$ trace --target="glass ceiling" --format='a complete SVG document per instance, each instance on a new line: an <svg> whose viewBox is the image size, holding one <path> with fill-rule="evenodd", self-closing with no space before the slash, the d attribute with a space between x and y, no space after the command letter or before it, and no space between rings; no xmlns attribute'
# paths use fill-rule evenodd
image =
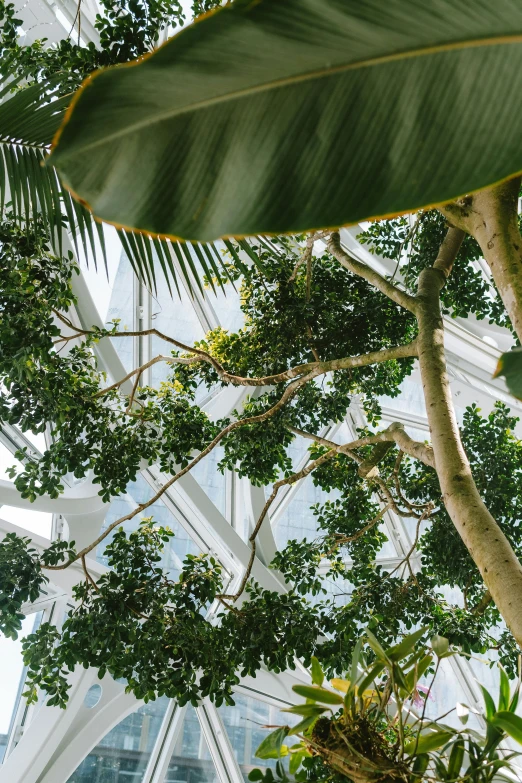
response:
<svg viewBox="0 0 522 783"><path fill-rule="evenodd" d="M58 776L41 779L59 783L121 783L125 781L162 783L242 781L257 761L253 754L267 726L283 720L276 711L289 703L288 688L281 678L273 677L255 688L255 697L239 690L235 707L216 708L206 700L199 708L179 708L164 698L144 706L126 695L119 712L113 707L118 697L106 692L105 684L90 686L79 708L82 714L98 715L98 720L86 719L78 741L78 757L60 765L61 743L57 743L49 772ZM101 321L118 317L130 329L152 325L190 344L204 336L206 329L219 325L235 330L241 323L238 294L229 284L225 293L197 292L193 299L185 289L173 297L164 289L154 296L135 278L129 263L117 244L109 241L109 274L86 267L85 259L80 262L88 296L96 306ZM153 506L154 516L174 529L175 535L162 564L176 577L186 553L215 551L234 578L243 568L236 539L247 539L244 508L246 494L260 492L230 472L223 475L216 469L220 456L218 449L193 470L191 485L182 485ZM25 744L47 711L39 709L28 715L20 698L24 676L19 643L1 639L0 650L4 664L4 696L0 709L0 748L7 766L0 766L0 782L19 752L37 753L37 746ZM270 515L274 546L283 547L290 538L315 537L316 522L310 507L325 495L309 478L282 492ZM460 699L471 705L477 700L474 664L448 659L427 708L435 717ZM419 376L415 371L404 383L399 398L382 398L385 419L403 421L412 437L427 439L428 431ZM488 411L494 401L487 359L471 373L459 360L459 353L449 351L449 362L457 392L457 409L460 414L465 406L458 403L469 395ZM60 515L33 509L17 508L11 501L0 509L1 527L11 530L7 522L47 538L57 534ZM119 516L152 496L156 473L148 469L128 486L126 494L114 499L105 510L102 529ZM388 540L379 552L378 561L398 563L414 535L408 520L387 519ZM131 369L139 350L143 362L163 349L156 338L138 345L138 337L114 341L114 352L123 369ZM30 614L24 624L24 634L45 615L59 617L67 607L67 595L56 600L52 595L38 614ZM357 423L349 419L331 428L327 436L340 443L351 439ZM307 462L307 442L298 438L291 447L291 457L296 470ZM0 469L3 481L9 481L4 469L13 462L11 441L6 437L0 445ZM325 582L326 591L341 604L346 598L347 584ZM236 404L227 389L218 391L219 415ZM457 331L462 355L473 336L458 322L452 326ZM156 386L164 377L165 367L157 364L148 381ZM71 703L62 718L73 726L77 718ZM96 555L101 567L105 566L103 543ZM496 677L491 671L480 665L481 676ZM41 436L32 442L36 448L45 446ZM138 525L136 518L128 523L130 531ZM223 534L224 524L234 538ZM485 353L493 351L488 343Z"/></svg>
<svg viewBox="0 0 522 783"><path fill-rule="evenodd" d="M99 685L92 671L78 673L73 697L65 712L37 705L28 710L21 698L24 674L20 643L0 638L0 783L241 783L253 767L264 764L253 753L268 729L262 727L288 721L278 711L292 702L291 684L298 678L307 681L305 672L274 676L262 671L255 681L248 678L238 688L235 706L217 708L205 699L198 708L178 706L165 698L143 705L106 677ZM196 292L193 298L180 282L181 296L171 297L165 286L154 296L136 278L113 229L107 228L108 271L94 269L78 258L85 286L79 289L78 314L94 305L101 324L116 317L130 329L154 327L190 344L218 325L230 330L238 329L242 322L238 293L228 284L226 293ZM151 510L155 516L176 532L163 563L175 576L186 553L213 551L234 579L240 578L245 562L248 509L254 507L258 490L232 473L220 474L216 467L221 455L217 448ZM503 333L480 322L461 322L448 322L448 359L458 416L472 400L488 413L496 399L504 399L518 411L522 407L507 396L501 382L490 380L499 350L494 346L506 347ZM37 500L31 510L20 504L5 470L16 461L13 456L20 434L7 427L0 435L0 529L5 532L16 528L48 539L67 534L67 516L72 522L75 513L65 513L58 501L52 509ZM317 528L310 506L320 500L321 493L310 477L281 493L271 512L271 546L283 547L290 538L313 537ZM482 681L495 678L496 672L473 662L452 658L444 661L443 675L436 684L428 710L435 717L460 700L472 707L480 701L475 679L479 670ZM382 399L384 421L401 420L412 437L423 441L429 436L418 371L403 382L401 396ZM62 0L58 3L30 1L24 5L24 29L30 37L52 36L58 20L71 12L77 3ZM30 633L36 623L46 620L60 623L71 604L67 589L53 584L38 606L27 607L22 634ZM158 473L146 469L124 494L107 505L100 519L102 529L123 513L151 496ZM130 337L113 341L115 366L121 368L120 377L134 367L137 355L144 361L165 350L161 340ZM399 561L412 543L412 527L390 513L386 519L388 538L377 558L385 562ZM199 400L220 417L237 405L236 391L225 389L213 396L201 392ZM387 272L385 259L370 255L356 240L357 228L343 232L343 242L363 261ZM360 423L348 419L327 433L334 440L345 443ZM307 443L298 437L290 449L295 467L305 465ZM167 367L159 363L152 368L147 382L157 386L165 377ZM327 591L342 600L343 584L325 584ZM89 494L78 503L78 514L85 513L90 501ZM29 439L37 450L45 447L44 435ZM96 554L100 569L105 565L102 546ZM137 528L135 517L128 530Z"/></svg>

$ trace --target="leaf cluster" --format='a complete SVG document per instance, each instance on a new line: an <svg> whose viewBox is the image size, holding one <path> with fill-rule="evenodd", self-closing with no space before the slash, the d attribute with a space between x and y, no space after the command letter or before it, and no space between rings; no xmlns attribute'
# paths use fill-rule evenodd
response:
<svg viewBox="0 0 522 783"><path fill-rule="evenodd" d="M400 217L371 223L357 238L372 253L376 253L396 262L408 291L415 293L420 272L432 265L447 230L447 223L439 210L419 211L412 226L409 217ZM510 328L510 323L501 299L493 283L487 281L477 263L483 255L474 237L466 235L455 260L452 272L440 296L444 312L455 318L467 318L471 312L479 320L487 319L491 323Z"/></svg>
<svg viewBox="0 0 522 783"><path fill-rule="evenodd" d="M500 683L497 707L490 693L482 686L485 708L483 713L459 703L456 712L461 724L459 728L442 722L445 715L433 720L426 717L426 701L435 685L441 660L455 654L445 637L433 636L430 649L425 643L426 628L420 628L386 650L369 629L359 640L354 651L349 674L343 679L333 679L327 688L324 683L325 675L317 659L312 660L312 686L296 685L293 690L307 701L285 710L303 717L298 726L281 726L265 738L255 753L261 759L290 757L289 775L280 760L276 767L276 779L285 782L310 780L310 771L314 768L316 781L353 780L370 783L385 779L415 783L425 778L451 782L464 781L483 783L504 777L501 771L512 772L514 760L521 756L522 752L501 753L498 746L508 735L522 744L522 719L515 713L519 699L520 681L512 693L506 672L500 666ZM478 714L487 727L484 733L466 727L471 712ZM249 776L249 780L272 781L274 775L255 770ZM425 675L435 670L428 687L420 684ZM301 741L290 747L285 740L297 734Z"/></svg>
<svg viewBox="0 0 522 783"><path fill-rule="evenodd" d="M60 77L62 95L74 91L88 75L97 69L133 60L152 50L157 44L160 34L168 28L184 22L183 8L179 0L101 0L101 12L96 15L94 25L99 35L99 47L92 42L86 45L82 42L79 35L76 44L73 39L73 27L68 37L49 45L47 39L39 39L28 45L19 44L19 31L23 21L17 17L14 3L3 3L0 12L0 60L6 63L16 63L19 75L30 81L45 80L56 76Z"/></svg>

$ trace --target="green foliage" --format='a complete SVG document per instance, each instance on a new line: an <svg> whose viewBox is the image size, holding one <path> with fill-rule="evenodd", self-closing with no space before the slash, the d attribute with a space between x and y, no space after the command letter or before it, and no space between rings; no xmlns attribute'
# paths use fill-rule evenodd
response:
<svg viewBox="0 0 522 783"><path fill-rule="evenodd" d="M331 684L344 698L330 689L297 685L292 688L297 694L306 698L306 704L295 706L285 711L310 716L298 727L281 726L267 736L255 753L260 758L268 758L290 754L289 774L280 762L276 768L276 780L286 783L312 780L316 782L358 780L373 783L384 778L399 781L419 781L424 778L456 782L486 783L498 778L499 770L513 771L522 751L501 754L497 748L508 735L522 745L522 719L515 714L520 687L519 681L512 694L506 674L501 667L498 709L488 691L483 688L486 709L483 715L473 709L486 725L486 732L465 728L466 718L459 729L441 722L445 715L435 719L425 717L426 700L436 683L440 658L455 654L446 638L432 637L431 644L439 659L428 687L418 684L434 657L424 641L426 629L422 628L403 638L395 647L385 649L369 629L355 646L349 678L332 680ZM248 778L253 781L273 781L273 776L255 769ZM300 742L291 747L281 745L289 734L298 734ZM470 708L459 704L456 712L468 716ZM368 652L375 661L368 664Z"/></svg>
<svg viewBox="0 0 522 783"><path fill-rule="evenodd" d="M498 629L498 610L485 600L482 579L445 512L435 471L398 455L395 445L379 452L374 471L364 477L359 472L360 463L377 457L374 445L362 446L352 454L332 454L310 476L325 498L312 507L318 525L315 540L291 540L271 563L287 580L288 593L278 594L249 581L241 602L227 609L221 566L210 556L187 557L177 580L160 565L173 534L145 519L134 534L117 529L104 554L111 569L95 582L87 573L75 590L76 605L60 630L46 623L24 641L28 699L33 702L41 690L51 704L66 705L69 671L81 664L126 680L129 690L146 701L164 695L195 704L202 697L229 704L239 676L255 675L262 665L276 673L294 667L296 659L313 668L314 686L327 688L322 680L348 670L358 655L361 630L368 627L378 636L367 650L366 690L390 663L393 677L404 692L436 662L431 653L415 659L415 669L402 666L403 653L410 657L417 637L404 638L405 632L421 627L421 634L436 635L432 646L439 657L461 650L484 653L493 645L510 674L516 669L517 648L508 630ZM0 225L0 420L34 432L49 424L53 441L39 460L19 451L24 466L11 474L24 497L58 496L66 473L82 478L91 470L105 500L120 495L137 475L143 459L172 475L214 439L230 421L212 421L196 402L196 389L227 385L212 365L203 361L172 365L166 381L155 388L137 383L133 397L112 386L96 363L97 342L118 338L118 322L105 329L82 330L69 340L70 331L58 316L75 304L70 281L76 269L71 259L53 255L44 224L31 236L8 216ZM247 269L231 255L230 277L239 281L245 324L236 334L215 329L198 344L230 372L246 376L265 376L312 362L350 356L407 342L417 334L414 319L321 251L309 265L301 263L302 236L252 243L259 264ZM332 421L343 421L355 396L362 401L370 421L361 438L380 430L378 396L395 396L412 367L410 358L351 370L340 370L303 386L278 412L264 421L239 427L222 439L224 455L220 464L262 486L292 474L291 448L295 427L315 434ZM517 421L499 404L487 418L472 406L465 414L461 433L480 492L518 553L521 546L516 517L520 501L522 453L513 432ZM28 540L10 537L0 547L0 621L7 634L17 635L23 603L34 599L45 580L41 566L64 565L77 557L73 543L57 542L40 555L28 548ZM434 508L419 529L422 563L396 571L375 561L387 537L380 511L390 497L416 522L422 509ZM290 773L300 780L340 782L324 760L289 747ZM231 418L237 421L266 412L279 401L291 380L257 388ZM326 733L328 704L317 703L302 706L297 733L313 731L318 712ZM411 285L434 249L430 231L441 228L427 222L411 273ZM458 736L437 760L454 771L463 751ZM470 275L468 293L486 313L490 300ZM442 595L445 587L460 587L465 604L453 604ZM308 451L312 460L326 455L328 446L313 444ZM369 727L365 721L354 724L353 742ZM466 741L465 749L479 763L482 753ZM330 599L325 589L325 576L339 594ZM491 723L492 748L501 730ZM490 714L510 708L504 692L504 704ZM397 739L387 736L387 752ZM454 301L465 296L455 288Z"/></svg>
<svg viewBox="0 0 522 783"><path fill-rule="evenodd" d="M48 581L40 571L34 568L34 557L36 550L30 546L30 539L18 537L13 533L8 533L0 544L0 630L7 638L16 639L21 626L24 615L20 610L25 602L35 601L39 596L41 587Z"/></svg>
<svg viewBox="0 0 522 783"><path fill-rule="evenodd" d="M508 37L522 31L522 15L510 0L500 0L496 15L482 2L471 19L453 15L450 0L437 0L436 8L410 0L382 8L377 0L333 0L324 3L295 0L227 3L218 13L207 15L130 69L105 69L80 93L50 159L70 187L91 205L97 217L134 229L203 242L226 236L287 233L351 224L377 216L406 213L423 206L445 202L508 178L522 170L522 154L516 136L516 107L506 85L516 79L522 48ZM143 166L135 166L136 150L140 150ZM168 188L156 188L159 177L170 184ZM146 112L147 123L134 120ZM139 193L138 199L127 199L127 193ZM495 48L483 44L494 37ZM85 165L85 148L89 148L89 163ZM128 112L130 97L136 112ZM108 172L107 160L116 161Z"/></svg>
<svg viewBox="0 0 522 783"><path fill-rule="evenodd" d="M75 43L71 34L52 45L45 38L23 46L18 41L20 20L12 3L1 3L0 12L0 210L2 220L6 201L14 220L29 229L36 216L46 225L54 252L61 256L63 245L62 228L68 227L77 255L81 247L86 258L97 264L101 257L107 264L103 228L83 204L79 203L65 187L52 166L43 165L75 88L96 69L123 63L145 54L157 45L158 39L171 25L182 24L184 19L180 0L122 0L117 2L101 2L102 12L96 16L95 26L100 35L100 45ZM216 245L187 245L156 238L151 239L117 230L122 246L136 273L152 288L156 287L155 259L160 262L169 291L172 280L178 289L178 276L172 255L178 258L181 276L191 292L194 282L202 290L201 275L208 279L214 291L216 281L221 287L228 274ZM197 271L192 256L197 255L202 274ZM202 5L213 5L210 0Z"/></svg>
<svg viewBox="0 0 522 783"><path fill-rule="evenodd" d="M25 603L35 602L40 595L41 590L49 580L42 572L42 567L55 565L73 559L75 555L75 542L59 541L52 542L50 546L40 554L31 544L31 539L27 537L20 537L13 533L7 533L0 543L0 631L8 638L17 639L24 615L21 609Z"/></svg>
<svg viewBox="0 0 522 783"><path fill-rule="evenodd" d="M412 317L400 313L397 306L362 280L345 270L327 253L314 258L311 276L307 281L306 267L300 266L293 280L293 270L298 266L302 250L293 239L275 240L276 254L262 244L253 244L259 258L259 267L253 267L241 285L241 299L246 325L235 334L220 329L211 332L195 345L212 354L229 372L240 375L261 376L276 374L303 363L351 356L399 344L414 338L416 326ZM224 440L225 454L221 468L236 469L256 484L265 484L276 479L279 471L286 476L292 469L285 451L294 438L287 429L289 425L315 432L332 421L342 420L354 394L361 395L370 419L378 415L377 394L397 395L400 382L411 371L412 360L404 359L350 370L333 372L330 378L303 387L288 406L268 421L238 429ZM213 367L207 363L176 367L172 375L187 389L202 380L209 389L215 383L222 383ZM281 396L284 386L280 385L249 400L237 415L240 419L267 411Z"/></svg>
<svg viewBox="0 0 522 783"><path fill-rule="evenodd" d="M371 223L357 238L369 251L394 261L409 291L415 293L418 276L423 269L432 265L447 230L446 220L437 209L418 212L411 227L409 218L401 217ZM500 326L511 327L502 302L493 283L488 283L476 263L482 254L476 241L470 235L466 235L457 256L450 276L441 293L441 300L445 312L455 318L466 318L471 312L480 320L486 319Z"/></svg>
<svg viewBox="0 0 522 783"><path fill-rule="evenodd" d="M4 388L0 395L0 420L37 433L50 424L53 442L40 460L28 460L23 450L16 455L26 463L22 472L11 471L11 476L22 496L30 499L46 494L55 497L63 490L61 480L68 472L81 479L91 469L94 473L94 482L100 484L100 493L105 500L124 491L130 480L135 480L142 459L157 462L168 472L177 464L186 465L193 450L202 448L218 432L217 428L193 401L193 394L180 389L179 384L166 382L157 389L139 389L136 398L137 411L128 410L129 398L122 399L114 389L105 393L106 377L98 370L92 349L95 342L116 331L117 323L109 330L94 330L65 354L55 350L60 331L53 312L67 310L74 301L70 278L77 270L71 259L60 259L52 255L43 227L35 238L24 231L14 221L0 223L0 375Z"/></svg>
<svg viewBox="0 0 522 783"><path fill-rule="evenodd" d="M94 25L100 35L100 45L75 43L73 34L49 46L46 39L39 39L29 45L20 45L18 41L19 29L23 22L17 18L14 4L9 2L2 5L0 12L0 60L5 63L16 62L19 76L39 82L59 75L62 95L74 91L93 70L130 61L153 49L161 33L170 26L185 21L180 0L119 0L115 2L103 0L100 4L102 12L97 14Z"/></svg>
<svg viewBox="0 0 522 783"><path fill-rule="evenodd" d="M115 678L125 678L128 691L147 701L163 695L196 705L202 697L209 696L219 705L225 701L232 704L232 689L239 681L238 674L254 676L262 664L276 672L295 667L295 655L307 658L321 627L321 613L293 594L280 595L263 590L254 584L249 587L249 599L240 610L222 614L219 624L206 617L208 609L223 587L221 567L211 555L186 556L179 579L172 580L159 564L173 534L168 528L157 526L148 518L142 520L138 530L128 535L120 527L104 551L110 570L95 582L89 575L74 588L75 608L67 617L60 631L47 622L23 640L24 660L28 668L26 696L33 702L39 689L51 697L50 703L65 706L69 687L66 675L78 665L96 668L101 679L107 671ZM10 594L5 603L3 626L14 635L20 626L20 605L29 598L34 600L43 581L41 567L74 558L73 543L59 542L46 551L45 560L26 548L29 539L21 539L12 534L0 546L1 575Z"/></svg>

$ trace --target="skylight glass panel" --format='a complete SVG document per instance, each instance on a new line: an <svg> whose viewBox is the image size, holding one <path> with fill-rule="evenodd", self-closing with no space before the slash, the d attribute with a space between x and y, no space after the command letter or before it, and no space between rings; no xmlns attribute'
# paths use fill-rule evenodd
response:
<svg viewBox="0 0 522 783"><path fill-rule="evenodd" d="M137 711L128 716L110 731L87 756L68 780L68 783L137 783L142 783L149 760L161 727L169 701L164 697L140 707Z"/></svg>

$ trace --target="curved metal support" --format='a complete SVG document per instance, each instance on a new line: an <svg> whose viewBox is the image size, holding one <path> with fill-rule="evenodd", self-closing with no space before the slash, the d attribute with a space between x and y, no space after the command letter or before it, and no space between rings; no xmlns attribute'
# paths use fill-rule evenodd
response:
<svg viewBox="0 0 522 783"><path fill-rule="evenodd" d="M117 724L140 705L134 696L124 693L124 686L116 682L108 675L101 681L102 695L99 704L89 709L84 702L89 689L97 680L95 670L78 669L71 676L72 686L67 710L42 705L16 747L0 769L0 783L65 783L81 761L100 740Z"/></svg>

